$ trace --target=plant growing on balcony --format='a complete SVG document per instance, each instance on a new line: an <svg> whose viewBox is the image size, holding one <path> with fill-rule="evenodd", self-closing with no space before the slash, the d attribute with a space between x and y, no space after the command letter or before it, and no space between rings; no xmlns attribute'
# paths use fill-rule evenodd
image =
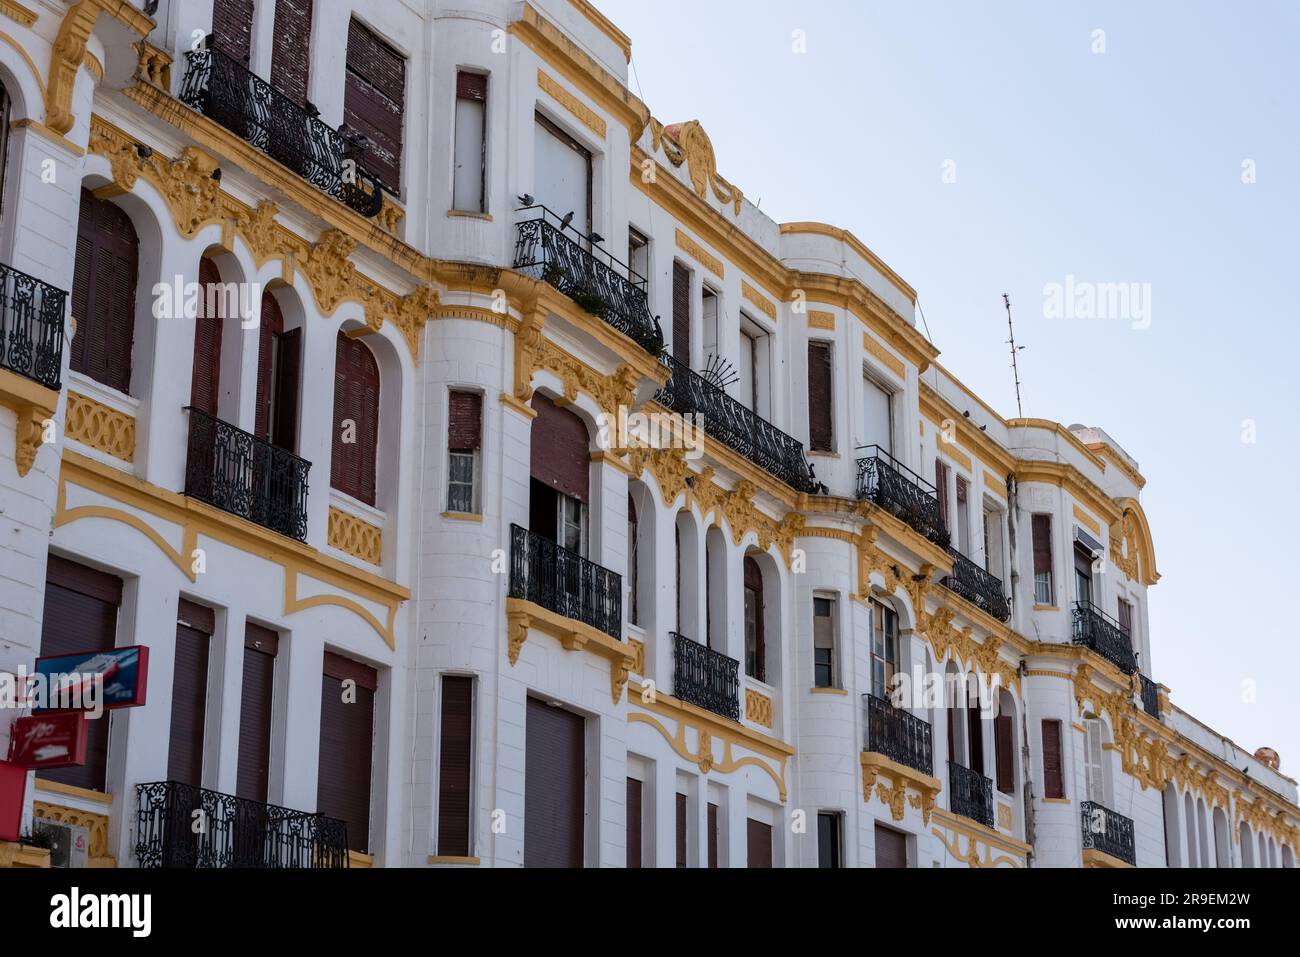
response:
<svg viewBox="0 0 1300 957"><path fill-rule="evenodd" d="M601 295L588 285L586 285L571 292L570 298L581 308L600 319L605 319L609 312L609 305Z"/></svg>

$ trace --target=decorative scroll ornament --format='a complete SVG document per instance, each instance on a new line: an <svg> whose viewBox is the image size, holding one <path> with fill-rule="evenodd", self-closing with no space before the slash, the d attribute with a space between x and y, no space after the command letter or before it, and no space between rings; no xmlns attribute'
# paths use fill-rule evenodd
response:
<svg viewBox="0 0 1300 957"><path fill-rule="evenodd" d="M661 147L673 167L681 167L685 162L694 191L703 200L710 189L721 204L733 206L736 216L740 214L743 197L743 192L718 174L715 154L711 141L698 121L693 120L685 123L665 126L652 118L651 123L653 146L657 152Z"/></svg>
<svg viewBox="0 0 1300 957"><path fill-rule="evenodd" d="M1140 568L1138 556L1138 538L1137 525L1132 513L1126 510L1121 521L1111 526L1109 530L1111 562L1118 568L1132 581L1139 581Z"/></svg>
<svg viewBox="0 0 1300 957"><path fill-rule="evenodd" d="M325 315L331 315L343 300L355 294L358 288L355 264L349 259L356 246L356 241L340 230L332 229L323 233L317 243L311 247L301 268L311 285L318 304Z"/></svg>
<svg viewBox="0 0 1300 957"><path fill-rule="evenodd" d="M218 167L217 159L194 146L185 147L178 158L168 159L157 151L141 156L134 143L118 131L97 123L92 128L89 143L90 151L109 159L114 183L121 189L130 193L142 176L159 190L168 203L179 231L187 238L191 238L206 224L223 221L225 210L220 184L213 176Z"/></svg>

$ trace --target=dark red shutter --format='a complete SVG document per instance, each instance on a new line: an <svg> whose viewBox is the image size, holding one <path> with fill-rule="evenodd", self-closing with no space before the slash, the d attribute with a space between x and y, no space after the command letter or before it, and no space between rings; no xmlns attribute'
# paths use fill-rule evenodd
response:
<svg viewBox="0 0 1300 957"><path fill-rule="evenodd" d="M708 869L718 869L718 850L719 838L718 805L709 802L708 807Z"/></svg>
<svg viewBox="0 0 1300 957"><path fill-rule="evenodd" d="M214 616L212 610L181 599L177 622L168 761L168 780L196 787L201 785L203 762L209 656L211 637L214 632Z"/></svg>
<svg viewBox="0 0 1300 957"><path fill-rule="evenodd" d="M948 760L950 764L956 763L955 750L955 723L956 701L954 695L954 700L947 702L946 711Z"/></svg>
<svg viewBox="0 0 1300 957"><path fill-rule="evenodd" d="M1037 514L1032 517L1033 558L1035 574L1051 574L1052 566L1051 519L1049 515Z"/></svg>
<svg viewBox="0 0 1300 957"><path fill-rule="evenodd" d="M759 681L765 681L765 665L764 598L763 577L760 567L754 558L746 556L743 563L744 590L752 592L756 609L755 622L756 671L752 677Z"/></svg>
<svg viewBox="0 0 1300 957"><path fill-rule="evenodd" d="M1132 616L1133 606L1128 602L1121 599L1118 602L1118 619L1121 629L1125 635L1131 636L1132 632Z"/></svg>
<svg viewBox="0 0 1300 957"><path fill-rule="evenodd" d="M307 102L309 71L309 52L312 27L314 0L275 0L272 43L271 84L300 107Z"/></svg>
<svg viewBox="0 0 1300 957"><path fill-rule="evenodd" d="M642 869L642 843L643 813L642 809L643 783L639 780L629 777L626 780L626 867L632 869Z"/></svg>
<svg viewBox="0 0 1300 957"><path fill-rule="evenodd" d="M530 697L527 702L526 719L524 863L526 867L557 867L578 868L583 866L585 807L584 721L580 716Z"/></svg>
<svg viewBox="0 0 1300 957"><path fill-rule="evenodd" d="M283 314L274 295L269 290L263 293L260 318L255 417L255 435L264 441L271 441L271 406L274 384L272 380L276 339L283 332L284 324Z"/></svg>
<svg viewBox="0 0 1300 957"><path fill-rule="evenodd" d="M983 775L985 769L983 747L983 723L979 707L968 707L967 712L969 736L970 741L969 754L970 759L969 768Z"/></svg>
<svg viewBox="0 0 1300 957"><path fill-rule="evenodd" d="M125 212L111 202L97 199L83 187L81 194L76 260L74 270L73 313L77 323L77 331L72 343L70 360L72 369L123 393L129 392L131 375L138 265L138 240L133 224Z"/></svg>
<svg viewBox="0 0 1300 957"><path fill-rule="evenodd" d="M550 398L538 393L533 399L533 407L538 414L532 423L531 436L531 476L544 484L584 503L589 502L589 480L591 464L589 434L585 422L576 415L556 405Z"/></svg>
<svg viewBox="0 0 1300 957"><path fill-rule="evenodd" d="M450 395L449 412L448 448L452 451L468 452L481 449L482 396L477 393L452 391Z"/></svg>
<svg viewBox="0 0 1300 957"><path fill-rule="evenodd" d="M297 451L298 401L300 387L302 352L302 329L294 329L281 333L276 344L276 359L274 418L272 425L272 440L277 447L290 451Z"/></svg>
<svg viewBox="0 0 1300 957"><path fill-rule="evenodd" d="M457 73L457 98L482 102L486 102L488 77L484 74L472 73L462 71Z"/></svg>
<svg viewBox="0 0 1300 957"><path fill-rule="evenodd" d="M405 77L405 59L366 27L353 18L349 26L344 104L344 117L346 125L368 137L370 144L363 163L388 188L396 193L401 189L401 173Z"/></svg>
<svg viewBox="0 0 1300 957"><path fill-rule="evenodd" d="M675 862L677 868L686 868L688 859L687 842L687 798L685 794L677 793L675 808L676 823L675 840Z"/></svg>
<svg viewBox="0 0 1300 957"><path fill-rule="evenodd" d="M196 318L192 381L191 405L203 410L213 417L217 416L219 403L221 346L225 316L224 297L213 287L221 284L222 280L217 266L209 257L202 257L199 266L199 306ZM214 308L209 310L209 300Z"/></svg>
<svg viewBox="0 0 1300 957"><path fill-rule="evenodd" d="M997 789L1003 793L1010 794L1014 793L1014 773L1013 732L1012 717L1008 714L999 714L995 719L996 765Z"/></svg>
<svg viewBox="0 0 1300 957"><path fill-rule="evenodd" d="M948 525L947 477L948 471L947 466L940 460L936 458L935 465L935 484L940 510L941 519L944 525Z"/></svg>
<svg viewBox="0 0 1300 957"><path fill-rule="evenodd" d="M1042 722L1042 736L1044 787L1044 797L1051 799L1059 799L1064 797L1062 766L1061 721L1045 719Z"/></svg>
<svg viewBox="0 0 1300 957"><path fill-rule="evenodd" d="M319 813L346 822L349 849L363 853L369 853L369 844L374 708L377 674L374 669L338 655L326 652L324 658L321 705L317 809ZM353 688L345 687L347 681L356 682Z"/></svg>
<svg viewBox="0 0 1300 957"><path fill-rule="evenodd" d="M268 793L274 684L275 659L278 652L278 635L273 631L251 623L246 623L237 765L236 796L265 803Z"/></svg>
<svg viewBox="0 0 1300 957"><path fill-rule="evenodd" d="M213 42L218 49L236 59L246 66L250 64L252 22L254 13L253 0L214 0L213 11Z"/></svg>
<svg viewBox="0 0 1300 957"><path fill-rule="evenodd" d="M470 857L471 838L470 834L473 706L473 678L447 675L442 678L437 850L438 855L457 857Z"/></svg>
<svg viewBox="0 0 1300 957"><path fill-rule="evenodd" d="M691 279L690 272L681 262L673 261L673 358L688 368L691 367L690 343L691 321Z"/></svg>
<svg viewBox="0 0 1300 957"><path fill-rule="evenodd" d="M376 487L376 465L380 392L379 369L373 354L365 344L342 333L337 336L334 399L334 428L332 440L331 487L370 505L375 505ZM343 443L344 423L350 419L355 425L354 443Z"/></svg>
<svg viewBox="0 0 1300 957"><path fill-rule="evenodd" d="M876 823L874 828L875 848L875 864L876 868L894 869L907 867L907 859L906 836L901 833Z"/></svg>
<svg viewBox="0 0 1300 957"><path fill-rule="evenodd" d="M956 500L958 504L965 504L968 500L968 481L963 477L959 475L956 479Z"/></svg>
<svg viewBox="0 0 1300 957"><path fill-rule="evenodd" d="M747 867L753 869L772 868L772 826L752 819L747 819Z"/></svg>
<svg viewBox="0 0 1300 957"><path fill-rule="evenodd" d="M830 343L813 341L808 343L808 391L810 448L815 451L833 451L833 435L832 394L833 390L832 351Z"/></svg>
<svg viewBox="0 0 1300 957"><path fill-rule="evenodd" d="M115 577L50 554L48 558L40 655L48 657L91 651L106 651L115 647L118 610L121 601L122 583ZM37 778L97 791L105 791L110 719L106 712L101 718L88 722L87 760L83 766L38 772Z"/></svg>

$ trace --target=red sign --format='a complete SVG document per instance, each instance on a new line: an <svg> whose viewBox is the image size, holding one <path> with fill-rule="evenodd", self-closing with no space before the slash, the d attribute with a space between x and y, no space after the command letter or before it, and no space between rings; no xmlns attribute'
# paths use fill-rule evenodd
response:
<svg viewBox="0 0 1300 957"><path fill-rule="evenodd" d="M83 712L57 712L18 718L12 723L9 759L11 763L28 770L45 770L84 765L87 749L88 722Z"/></svg>
<svg viewBox="0 0 1300 957"><path fill-rule="evenodd" d="M17 842L21 835L21 824L28 770L0 760L0 842Z"/></svg>

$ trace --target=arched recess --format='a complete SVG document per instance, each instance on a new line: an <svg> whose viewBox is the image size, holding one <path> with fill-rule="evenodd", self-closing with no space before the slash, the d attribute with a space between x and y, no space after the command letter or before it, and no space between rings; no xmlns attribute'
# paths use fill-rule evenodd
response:
<svg viewBox="0 0 1300 957"><path fill-rule="evenodd" d="M1227 868L1232 867L1231 860L1229 829L1226 815L1223 808L1215 807L1212 815L1215 850L1216 867Z"/></svg>
<svg viewBox="0 0 1300 957"><path fill-rule="evenodd" d="M715 525L708 528L705 533L705 589L704 593L705 615L705 644L712 649L724 654L729 654L729 612L728 605L729 585L728 551L726 538L721 528Z"/></svg>
<svg viewBox="0 0 1300 957"><path fill-rule="evenodd" d="M1288 845L1283 845L1282 850L1282 867L1288 869L1294 869L1295 865L1295 859L1293 849Z"/></svg>
<svg viewBox="0 0 1300 957"><path fill-rule="evenodd" d="M994 719L994 779L997 790L1005 794L1012 795L1018 793L1020 770L1016 756L1019 752L1017 745L1019 724L1017 707L1013 695L1006 689L1000 689L997 700L997 713Z"/></svg>
<svg viewBox="0 0 1300 957"><path fill-rule="evenodd" d="M676 610L674 631L678 634L702 643L701 582L702 543L696 518L689 509L683 508L677 512L675 523L675 596Z"/></svg>
<svg viewBox="0 0 1300 957"><path fill-rule="evenodd" d="M966 714L967 686L964 673L959 669L956 662L950 658L945 667L943 704L945 713L947 748L947 758L949 765L967 766L967 741L968 731Z"/></svg>
<svg viewBox="0 0 1300 957"><path fill-rule="evenodd" d="M746 554L742 563L742 582L744 601L742 608L742 629L744 636L742 670L750 679L771 685L777 684L783 668L782 618L780 572L775 559L769 554L754 550Z"/></svg>
<svg viewBox="0 0 1300 957"><path fill-rule="evenodd" d="M1200 867L1209 868L1213 866L1211 859L1212 851L1209 840L1209 826L1206 806L1203 798L1199 798L1197 802L1197 824L1198 844L1200 852Z"/></svg>
<svg viewBox="0 0 1300 957"><path fill-rule="evenodd" d="M1153 540L1147 519L1140 503L1134 498L1117 498L1115 501L1122 511L1122 519L1109 529L1112 562L1131 579L1147 586L1155 585L1161 577L1157 569Z"/></svg>
<svg viewBox="0 0 1300 957"><path fill-rule="evenodd" d="M267 285L263 291L257 337L256 381L252 431L260 439L286 451L298 453L302 371L306 315L302 304L293 288L278 280Z"/></svg>
<svg viewBox="0 0 1300 957"><path fill-rule="evenodd" d="M1166 785L1162 795L1163 824L1167 867L1174 868L1181 868L1186 866L1181 849L1181 840L1179 826L1179 801L1176 787L1172 782Z"/></svg>
<svg viewBox="0 0 1300 957"><path fill-rule="evenodd" d="M331 426L331 488L372 507L377 504L378 465L381 415L381 378L378 360L364 338L350 335L341 329L336 336L333 387L333 416Z"/></svg>
<svg viewBox="0 0 1300 957"><path fill-rule="evenodd" d="M194 341L191 377L190 404L211 416L233 423L238 421L240 363L242 342L241 323L259 304L251 301L250 288L237 257L219 246L208 247L198 262L196 300L193 311Z"/></svg>
<svg viewBox="0 0 1300 957"><path fill-rule="evenodd" d="M1195 807L1192 795L1188 792L1184 794L1183 807L1185 826L1188 866L1194 868L1201 866L1201 859L1197 833Z"/></svg>
<svg viewBox="0 0 1300 957"><path fill-rule="evenodd" d="M1257 866L1255 858L1256 852L1253 840L1253 835L1249 826L1246 822L1242 821L1239 826L1238 837L1242 852L1242 868L1253 868Z"/></svg>

